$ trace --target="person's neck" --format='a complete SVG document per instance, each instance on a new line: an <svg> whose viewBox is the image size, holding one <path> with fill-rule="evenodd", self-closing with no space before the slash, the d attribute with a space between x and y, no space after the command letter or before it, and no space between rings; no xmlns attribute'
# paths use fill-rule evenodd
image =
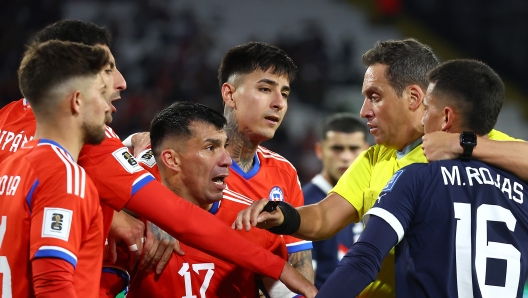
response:
<svg viewBox="0 0 528 298"><path fill-rule="evenodd" d="M195 198L191 195L189 195L185 188L179 188L178 185L185 185L179 181L175 175L171 174L167 175L167 173L162 173L161 176L162 184L171 190L175 194L181 198L207 211L211 210L212 204L208 203L202 205L199 200ZM169 172L172 170L168 170Z"/></svg>
<svg viewBox="0 0 528 298"><path fill-rule="evenodd" d="M36 131L35 135L35 139L46 139L51 140L57 143L65 149L66 149L76 162L77 162L80 151L84 144L83 138L83 134L81 130L76 128L74 123L69 123L47 122L37 121Z"/></svg>
<svg viewBox="0 0 528 298"><path fill-rule="evenodd" d="M254 161L254 156L256 152L261 141L255 141L250 139L248 135L250 132L244 130L239 128L238 122L236 118L232 112L225 113L228 122L226 127L226 131L228 139L228 144L227 149L230 155L233 160L244 172L248 172L252 169Z"/></svg>
<svg viewBox="0 0 528 298"><path fill-rule="evenodd" d="M338 182L333 180L335 179L331 179L333 178L329 175L329 173L323 170L320 174L321 174L321 175L330 185L335 186L337 183Z"/></svg>

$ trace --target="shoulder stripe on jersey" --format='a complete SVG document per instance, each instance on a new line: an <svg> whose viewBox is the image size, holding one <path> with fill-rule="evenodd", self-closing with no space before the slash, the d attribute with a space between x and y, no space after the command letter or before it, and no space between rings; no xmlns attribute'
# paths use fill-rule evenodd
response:
<svg viewBox="0 0 528 298"><path fill-rule="evenodd" d="M265 158L269 158L288 163L291 167L295 169L295 168L288 160L281 156L275 153L272 153L269 151L266 152L262 147L259 147L257 151L261 153L261 155Z"/></svg>
<svg viewBox="0 0 528 298"><path fill-rule="evenodd" d="M224 190L224 195L226 195L226 194L237 198L245 201L250 204L254 202L255 201L237 192L227 189Z"/></svg>
<svg viewBox="0 0 528 298"><path fill-rule="evenodd" d="M34 183L30 189L26 197L27 204L31 215L32 211L31 204L32 196L36 188L39 184L39 180L37 178Z"/></svg>
<svg viewBox="0 0 528 298"><path fill-rule="evenodd" d="M132 196L143 187L147 184L156 179L149 173L145 173L139 177L133 182L132 189Z"/></svg>
<svg viewBox="0 0 528 298"><path fill-rule="evenodd" d="M300 241L298 242L286 244L287 248L289 254L307 250L311 250L313 247L312 242L310 241Z"/></svg>
<svg viewBox="0 0 528 298"><path fill-rule="evenodd" d="M67 179L66 184L66 190L68 194L73 194L78 196L84 199L86 181L85 177L85 173L84 169L74 162L69 159L65 152L61 149L55 146L51 145L52 149L53 149L64 164L66 168Z"/></svg>
<svg viewBox="0 0 528 298"><path fill-rule="evenodd" d="M223 195L223 199L225 199L239 203L243 204L248 206L251 205L251 204L245 201L234 198L229 196L225 194Z"/></svg>
<svg viewBox="0 0 528 298"><path fill-rule="evenodd" d="M116 133L108 126L105 126L105 135L109 138L115 138L120 139Z"/></svg>
<svg viewBox="0 0 528 298"><path fill-rule="evenodd" d="M35 254L34 258L59 258L64 260L70 263L75 269L77 261L77 257L72 253L68 250L61 247L55 246L41 246Z"/></svg>
<svg viewBox="0 0 528 298"><path fill-rule="evenodd" d="M375 207L371 209L364 215L374 215L379 217L386 221L393 229L396 233L398 237L398 243L401 241L404 235L404 231L403 227L397 218L391 213L384 209L377 207ZM368 222L368 217L366 219Z"/></svg>

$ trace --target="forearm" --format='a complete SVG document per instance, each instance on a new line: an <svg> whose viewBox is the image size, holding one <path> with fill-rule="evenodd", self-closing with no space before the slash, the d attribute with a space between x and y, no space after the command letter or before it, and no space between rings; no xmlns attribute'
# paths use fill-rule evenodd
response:
<svg viewBox="0 0 528 298"><path fill-rule="evenodd" d="M189 245L197 248L211 255L263 275L277 279L281 274L285 261L279 257L252 243L233 231L230 227L202 209L176 196L169 190L156 181L152 181L135 194L128 203L126 207L152 222L179 240Z"/></svg>
<svg viewBox="0 0 528 298"><path fill-rule="evenodd" d="M314 284L314 274L312 262L312 254L311 250L305 250L303 251L296 252L289 255L289 261L292 266L297 270L307 279Z"/></svg>
<svg viewBox="0 0 528 298"><path fill-rule="evenodd" d="M497 141L479 137L477 142L477 146L474 148L473 157L478 160L497 167L512 173L524 181L528 181L528 160L526 156L528 153L528 143L524 142L510 141Z"/></svg>
<svg viewBox="0 0 528 298"><path fill-rule="evenodd" d="M358 214L356 209L347 201L342 197L335 193L331 193L330 195L320 202L316 204L304 206L297 209L301 218L301 224L297 232L292 235L302 239L317 241L327 239L335 235L347 225L353 221L358 221Z"/></svg>
<svg viewBox="0 0 528 298"><path fill-rule="evenodd" d="M370 282L374 281L381 267L382 261L396 243L398 239L397 235L389 224L382 219L376 216L371 216L366 229L360 237L341 261L338 266L320 290L317 297L356 297Z"/></svg>

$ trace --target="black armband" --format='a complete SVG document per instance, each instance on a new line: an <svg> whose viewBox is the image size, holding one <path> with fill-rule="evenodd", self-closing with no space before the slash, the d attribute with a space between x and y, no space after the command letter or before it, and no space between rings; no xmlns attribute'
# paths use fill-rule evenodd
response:
<svg viewBox="0 0 528 298"><path fill-rule="evenodd" d="M290 235L298 231L301 223L300 213L292 206L286 202L278 201L277 205L281 210L284 216L284 220L282 224L278 226L266 229L272 233L280 235Z"/></svg>

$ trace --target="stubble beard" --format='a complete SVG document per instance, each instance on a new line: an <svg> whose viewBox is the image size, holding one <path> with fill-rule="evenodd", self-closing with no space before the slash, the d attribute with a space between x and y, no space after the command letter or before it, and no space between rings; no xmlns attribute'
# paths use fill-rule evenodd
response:
<svg viewBox="0 0 528 298"><path fill-rule="evenodd" d="M85 144L96 145L100 144L105 138L105 125L102 126L93 124L85 123L83 125L83 129L85 133L85 137L84 142Z"/></svg>

